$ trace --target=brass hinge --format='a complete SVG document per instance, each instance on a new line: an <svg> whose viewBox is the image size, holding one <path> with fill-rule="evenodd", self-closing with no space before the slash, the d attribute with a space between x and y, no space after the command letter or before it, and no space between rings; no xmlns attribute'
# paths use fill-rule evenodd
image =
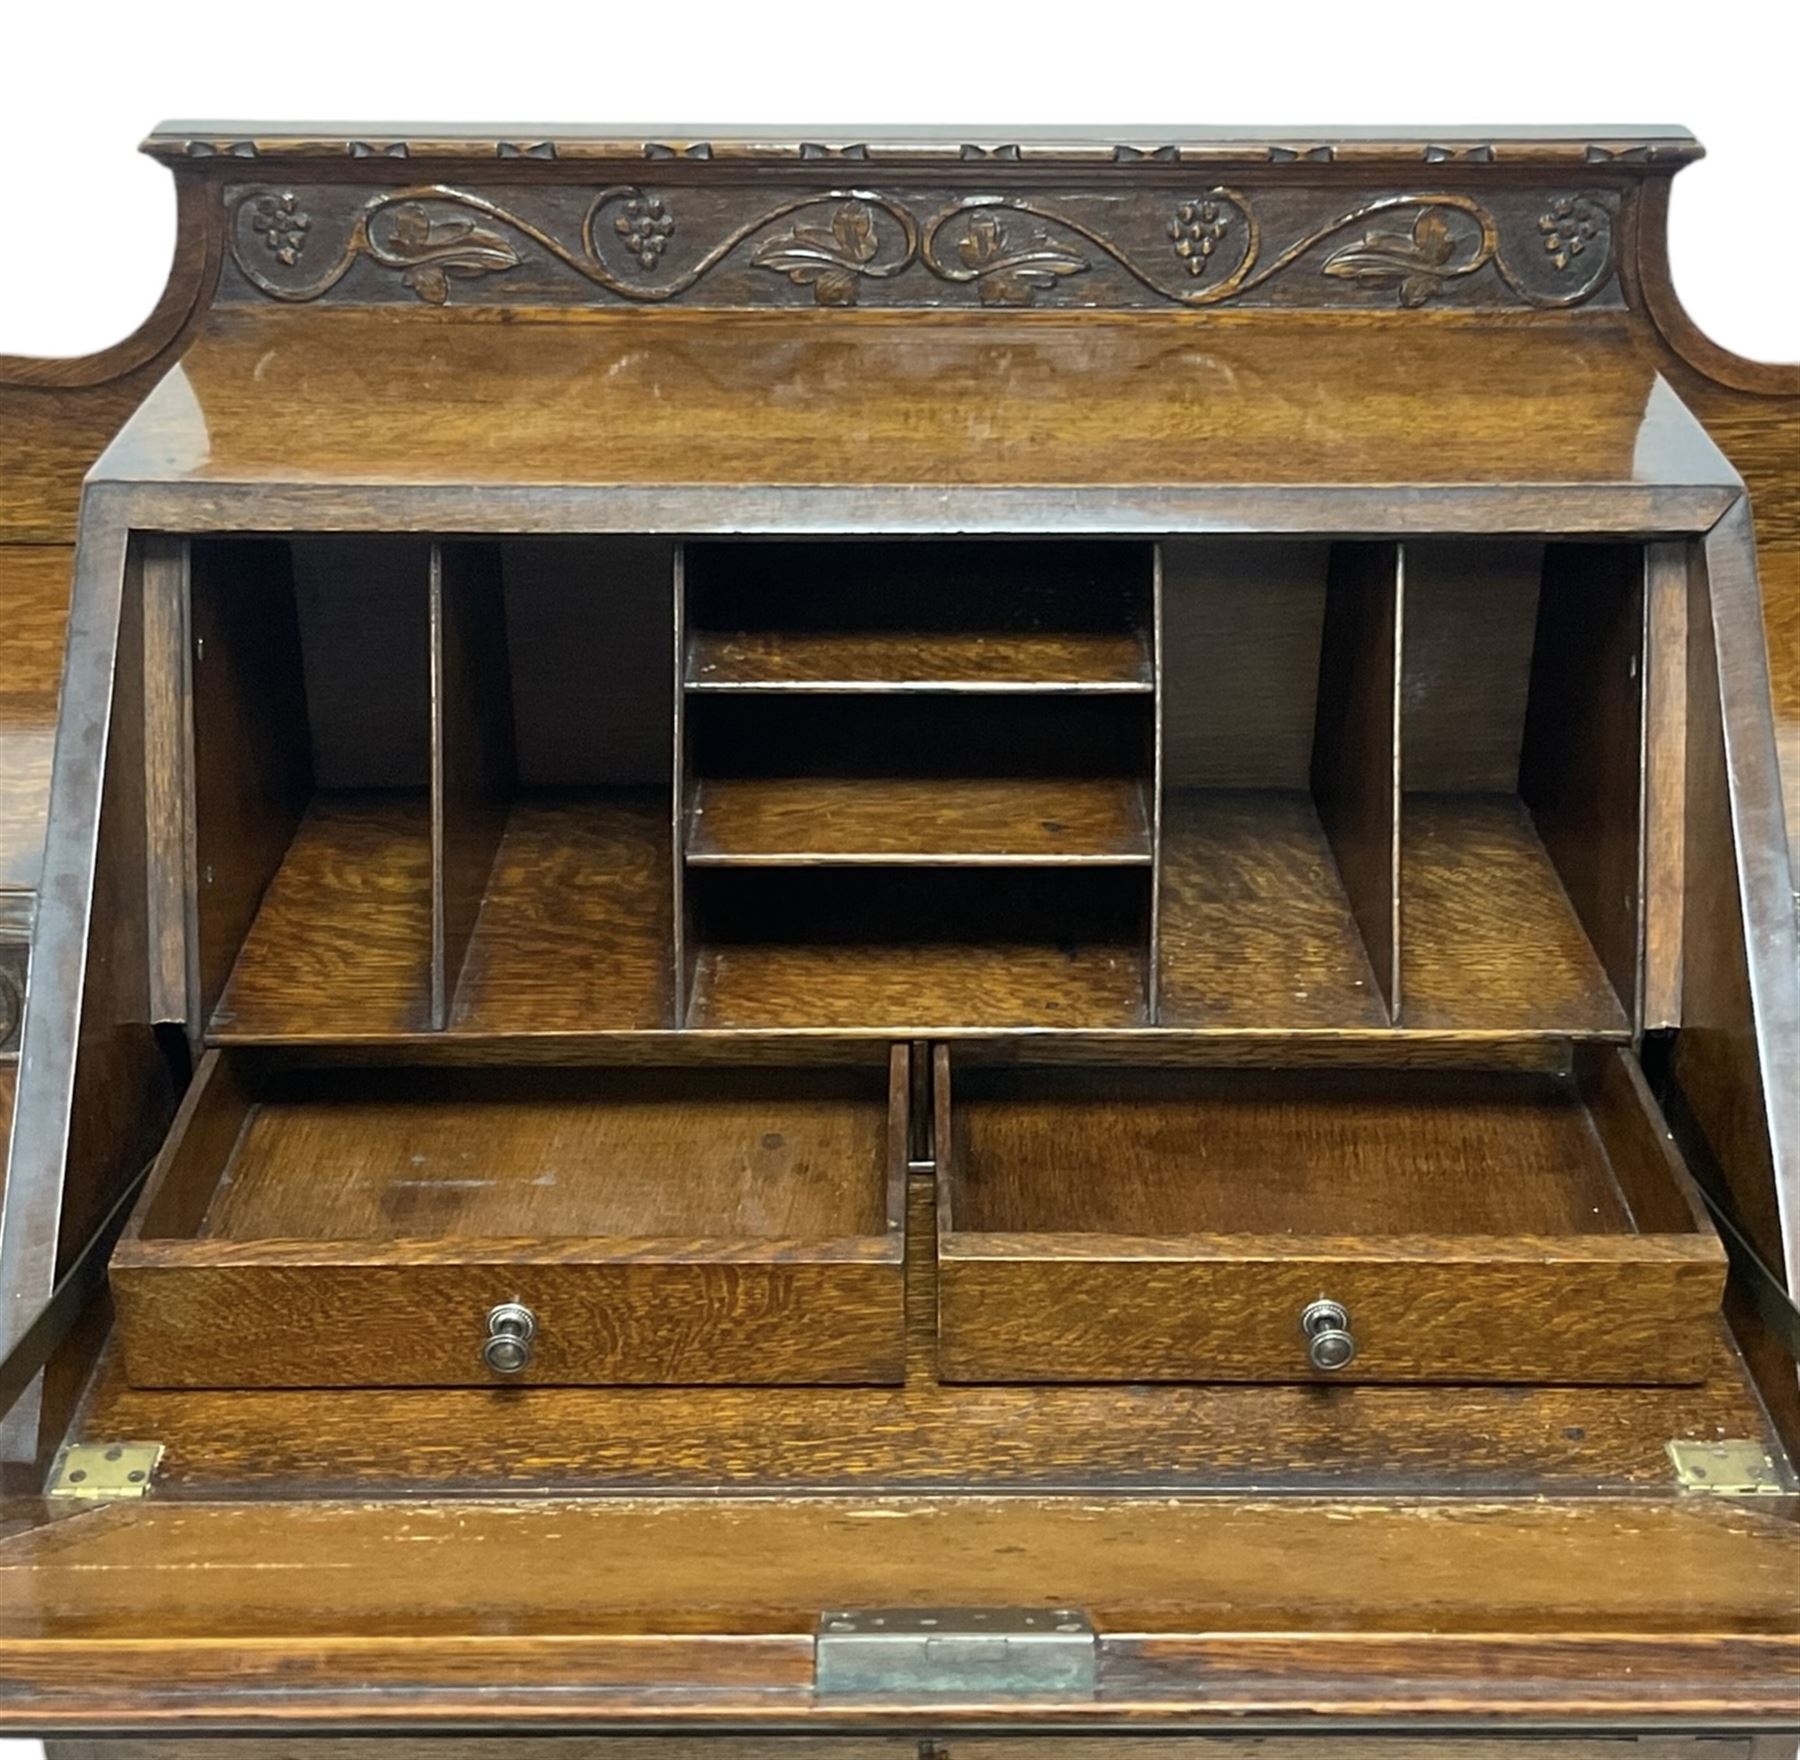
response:
<svg viewBox="0 0 1800 1760"><path fill-rule="evenodd" d="M98 1503L140 1498L147 1494L165 1446L156 1442L70 1444L56 1460L45 1494L49 1499L88 1503Z"/></svg>
<svg viewBox="0 0 1800 1760"><path fill-rule="evenodd" d="M1783 1495L1786 1489L1771 1455L1762 1444L1745 1438L1716 1441L1670 1440L1666 1446L1682 1492L1727 1497Z"/></svg>
<svg viewBox="0 0 1800 1760"><path fill-rule="evenodd" d="M820 1617L815 1642L815 1689L820 1696L1005 1699L1093 1696L1097 1680L1097 1637L1091 1621L1081 1611L1014 1608L945 1608L928 1609L865 1609L828 1611Z"/></svg>

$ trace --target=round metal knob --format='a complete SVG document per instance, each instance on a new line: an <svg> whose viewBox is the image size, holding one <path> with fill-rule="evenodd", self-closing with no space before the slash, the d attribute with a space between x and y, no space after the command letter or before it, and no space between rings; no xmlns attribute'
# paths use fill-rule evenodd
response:
<svg viewBox="0 0 1800 1760"><path fill-rule="evenodd" d="M518 1302L507 1302L494 1307L487 1316L488 1336L481 1349L482 1362L494 1373L509 1375L521 1373L529 1366L533 1356L532 1344L537 1328L535 1316L529 1308Z"/></svg>
<svg viewBox="0 0 1800 1760"><path fill-rule="evenodd" d="M1352 1332L1349 1313L1340 1303L1321 1298L1308 1305L1301 1315L1301 1330L1306 1338L1309 1361L1314 1369L1323 1372L1342 1370L1355 1358L1357 1346Z"/></svg>

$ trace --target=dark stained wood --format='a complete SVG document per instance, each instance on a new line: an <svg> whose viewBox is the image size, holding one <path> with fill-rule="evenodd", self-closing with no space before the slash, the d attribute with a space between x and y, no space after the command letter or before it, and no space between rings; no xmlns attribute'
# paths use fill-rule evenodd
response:
<svg viewBox="0 0 1800 1760"><path fill-rule="evenodd" d="M151 1156L174 1108L172 1073L150 1023L145 804L142 557L123 530L100 520L88 527L76 559L89 636L67 679L53 792L64 803L44 845L45 900L36 921L0 1233L0 1358L16 1346L90 1235ZM0 1421L0 1468L42 1469L66 1426L90 1337L81 1338Z"/></svg>
<svg viewBox="0 0 1800 1760"><path fill-rule="evenodd" d="M1512 793L1517 787L1544 554L1539 542L1410 541L1405 545L1406 621L1403 667L1403 787L1410 791Z"/></svg>
<svg viewBox="0 0 1800 1760"><path fill-rule="evenodd" d="M250 540L195 545L190 562L194 769L194 818L198 995L203 1013L221 997L235 956L296 832L312 782L310 743L289 552L284 546L268 541Z"/></svg>
<svg viewBox="0 0 1800 1760"><path fill-rule="evenodd" d="M1302 789L1309 787L1329 548L1322 544L1219 538L1163 543L1163 623L1162 636L1164 783L1168 787Z"/></svg>
<svg viewBox="0 0 1800 1760"><path fill-rule="evenodd" d="M1723 1281L1723 1252L1699 1210L1661 1198L1657 1217L1671 1232L1641 1233L1621 1184L1653 1191L1683 1177L1661 1142L1647 1092L1590 1109L1575 1090L1541 1078L1318 1073L1291 1075L961 1071L941 1052L938 1066L940 1371L949 1379L1685 1380L1702 1375ZM1314 1371L1306 1357L1301 1310L1322 1296L1348 1309L1358 1341L1356 1359L1341 1371ZM1616 1121L1631 1102L1646 1116L1628 1128Z"/></svg>
<svg viewBox="0 0 1800 1760"><path fill-rule="evenodd" d="M957 631L786 631L694 632L689 647L685 681L689 691L767 691L833 693L869 690L1087 692L1145 692L1153 689L1149 659L1142 637L1125 632Z"/></svg>
<svg viewBox="0 0 1800 1760"><path fill-rule="evenodd" d="M1169 794L1163 812L1161 876L1159 1022L1166 1026L1271 1027L1296 1025L1384 1027L1389 1017L1311 796L1303 791L1189 789Z"/></svg>
<svg viewBox="0 0 1800 1760"><path fill-rule="evenodd" d="M1707 537L1704 568L1690 580L1683 966L1683 1030L1674 1043L1671 1071L1684 1120L1698 1136L1704 1176L1761 1258L1792 1291L1800 1285L1792 1170L1800 1128L1793 1085L1783 1077L1788 1048L1800 1041L1800 956L1796 946L1792 875L1781 836L1775 746L1768 717L1766 657L1745 614L1757 586L1748 512L1744 507ZM1740 1312L1750 1351L1763 1368L1768 1399L1791 1446L1800 1433L1800 1391L1784 1344L1758 1313Z"/></svg>
<svg viewBox="0 0 1800 1760"><path fill-rule="evenodd" d="M1644 775L1645 557L1641 547L1552 545L1547 554L1533 662L1531 696L1520 766L1519 788L1536 830L1622 1004L1634 1022L1641 1017Z"/></svg>
<svg viewBox="0 0 1800 1760"><path fill-rule="evenodd" d="M1444 1028L1473 1024L1578 1034L1622 1031L1628 1018L1522 805L1516 797L1411 794L1405 798L1402 843L1405 1015L1409 1027Z"/></svg>
<svg viewBox="0 0 1800 1760"><path fill-rule="evenodd" d="M1321 824L1331 848L1382 999L1392 1020L1403 1019L1400 862L1401 670L1404 587L1400 552L1393 546L1338 546L1333 552L1323 624L1318 710L1313 731L1311 782Z"/></svg>
<svg viewBox="0 0 1800 1760"><path fill-rule="evenodd" d="M455 991L506 823L517 774L499 552L489 545L434 545L430 565L432 816L432 1025L440 1029L449 1023Z"/></svg>
<svg viewBox="0 0 1800 1760"><path fill-rule="evenodd" d="M308 535L292 541L290 552L306 689L314 781L324 789L427 787L430 774L430 545L419 540Z"/></svg>
<svg viewBox="0 0 1800 1760"><path fill-rule="evenodd" d="M1142 785L1132 778L1079 777L1018 779L878 777L725 778L701 780L688 816L687 860L709 865L900 864L1149 864L1151 857L1150 828Z"/></svg>
<svg viewBox="0 0 1800 1760"><path fill-rule="evenodd" d="M518 1382L892 1381L901 1377L907 1056L899 1046L878 1068L793 1075L631 1072L604 1075L324 1072L265 1084L244 1100L229 1069L218 1101L203 1087L185 1119L198 1144L175 1132L111 1268L130 1377L144 1386L388 1386L477 1384L494 1379L478 1357L492 1305L522 1300L538 1318L533 1361ZM195 1195L210 1174L215 1193L195 1224ZM211 1053L197 1080L211 1086L221 1054Z"/></svg>
<svg viewBox="0 0 1800 1760"><path fill-rule="evenodd" d="M619 537L501 543L517 760L522 786L549 789L668 786L670 773L669 721L672 713L671 610L674 557L667 541Z"/></svg>

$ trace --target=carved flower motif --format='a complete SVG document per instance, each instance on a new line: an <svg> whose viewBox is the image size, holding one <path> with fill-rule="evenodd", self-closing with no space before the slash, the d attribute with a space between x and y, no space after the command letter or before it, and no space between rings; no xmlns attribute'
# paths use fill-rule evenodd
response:
<svg viewBox="0 0 1800 1760"><path fill-rule="evenodd" d="M1167 228L1175 253L1183 262L1189 275L1197 278L1205 273L1209 260L1225 237L1229 217L1213 199L1180 203Z"/></svg>
<svg viewBox="0 0 1800 1760"><path fill-rule="evenodd" d="M662 198L646 195L632 197L614 221L615 229L640 268L647 271L655 268L675 228L675 222Z"/></svg>
<svg viewBox="0 0 1800 1760"><path fill-rule="evenodd" d="M1592 204L1579 197L1565 196L1555 200L1548 212L1540 216L1538 222L1544 248L1557 270L1566 270L1601 233L1600 218Z"/></svg>
<svg viewBox="0 0 1800 1760"><path fill-rule="evenodd" d="M279 195L269 194L256 197L251 214L251 226L262 238L265 249L286 267L295 265L302 254L312 222L309 214L299 206L296 195L290 191Z"/></svg>

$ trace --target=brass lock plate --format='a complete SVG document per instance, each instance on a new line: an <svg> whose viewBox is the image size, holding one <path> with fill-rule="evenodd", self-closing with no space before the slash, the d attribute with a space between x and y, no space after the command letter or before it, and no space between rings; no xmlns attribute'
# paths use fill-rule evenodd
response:
<svg viewBox="0 0 1800 1760"><path fill-rule="evenodd" d="M832 1610L821 1615L815 1641L815 1690L820 1696L1003 1699L1093 1696L1097 1688L1097 1638L1090 1618L1076 1609L946 1608Z"/></svg>

